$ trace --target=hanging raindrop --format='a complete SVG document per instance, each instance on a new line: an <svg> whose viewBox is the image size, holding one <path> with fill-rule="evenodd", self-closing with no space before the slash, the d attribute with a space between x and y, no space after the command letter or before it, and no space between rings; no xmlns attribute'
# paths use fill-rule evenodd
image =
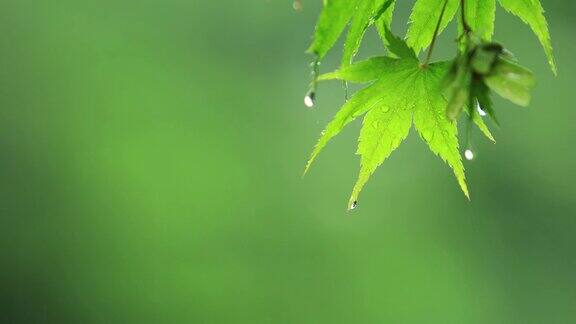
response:
<svg viewBox="0 0 576 324"><path fill-rule="evenodd" d="M352 210L356 209L358 205L358 202L357 201L353 201L355 202L351 202L353 203L351 204L349 209Z"/></svg>
<svg viewBox="0 0 576 324"><path fill-rule="evenodd" d="M466 149L464 153L465 158L470 161L474 159L474 152L472 150L468 149Z"/></svg>
<svg viewBox="0 0 576 324"><path fill-rule="evenodd" d="M306 95L304 98L304 103L306 107L310 108L314 107L315 103L315 92L312 90L310 90Z"/></svg>
<svg viewBox="0 0 576 324"><path fill-rule="evenodd" d="M477 105L477 110L480 116L485 117L487 114L482 108L478 102Z"/></svg>

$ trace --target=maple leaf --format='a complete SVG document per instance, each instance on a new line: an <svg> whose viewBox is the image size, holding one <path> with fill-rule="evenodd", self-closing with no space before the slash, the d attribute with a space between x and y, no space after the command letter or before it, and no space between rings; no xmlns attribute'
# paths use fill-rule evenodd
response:
<svg viewBox="0 0 576 324"><path fill-rule="evenodd" d="M321 12L316 25L313 41L308 50L308 52L317 55L319 60L323 58L335 44L353 15L357 4L361 0L330 0L328 1L324 1L324 6Z"/></svg>
<svg viewBox="0 0 576 324"><path fill-rule="evenodd" d="M496 7L495 0L417 0L410 16L410 25L407 35L407 43L417 53L429 46L433 39L436 25L435 24L440 18L443 6L446 5L438 31L439 35L454 17L461 3L464 3L464 16L468 26L477 36L486 41L491 40L494 28L495 13ZM501 6L508 12L518 17L530 27L537 37L542 45L553 73L556 74L556 66L549 32L543 8L539 0L498 0ZM459 30L462 31L462 22L460 18Z"/></svg>
<svg viewBox="0 0 576 324"><path fill-rule="evenodd" d="M410 17L410 25L407 34L407 43L417 54L422 50L429 46L434 36L437 23L442 16L437 33L439 34L443 31L454 16L459 6L459 0L417 0L413 8Z"/></svg>
<svg viewBox="0 0 576 324"><path fill-rule="evenodd" d="M533 32L535 33L544 49L549 64L554 74L558 73L557 72L555 61L553 54L553 50L550 37L546 19L544 15L544 10L539 0L499 0L500 5L507 11L519 17L524 22L529 25Z"/></svg>
<svg viewBox="0 0 576 324"><path fill-rule="evenodd" d="M466 0L464 10L464 15L466 19L466 22L470 28L474 31L477 36L486 41L490 41L494 32L494 27L496 4L496 0ZM462 31L462 26L461 15L460 18L460 22L458 25L460 31Z"/></svg>
<svg viewBox="0 0 576 324"><path fill-rule="evenodd" d="M356 54L359 48L365 32L368 27L378 21L382 21L385 25L389 25L391 21L394 7L394 0L326 0L324 6L317 23L313 41L307 52L317 55L318 59L322 59L334 45L346 27L350 22L350 27L346 38L342 60L342 66L349 65Z"/></svg>
<svg viewBox="0 0 576 324"><path fill-rule="evenodd" d="M433 63L423 68L414 57L404 58L377 57L356 63L341 70L321 76L321 80L337 79L353 82L374 82L358 92L345 104L328 125L319 140L306 167L307 170L331 138L338 134L349 122L362 115L366 114L360 134L357 154L361 156L360 173L351 195L349 207L355 206L359 193L377 168L400 144L406 137L413 122L417 131L432 151L444 160L452 168L464 195L469 196L462 161L459 153L456 123L448 119L445 114L447 102L440 89L443 78L449 68L449 62Z"/></svg>
<svg viewBox="0 0 576 324"><path fill-rule="evenodd" d="M345 43L342 59L342 67L351 64L354 57L357 53L364 35L368 27L385 14L386 14L383 18L384 25L390 25L394 7L394 0L360 0L355 14L352 19Z"/></svg>
<svg viewBox="0 0 576 324"><path fill-rule="evenodd" d="M342 59L342 66L349 65L357 52L366 31L370 25L375 24L387 48L390 43L385 31L390 25L394 10L395 0L324 0L324 6L317 23L312 43L307 51L316 54L319 60L323 59L345 30L346 26L350 24L344 47ZM406 37L408 46L417 54L430 45L435 33L440 34L455 16L462 3L464 11L460 17L459 31L462 31L462 17L465 17L467 26L479 37L485 41L490 41L494 30L496 0L417 0L410 15L410 24ZM539 0L498 0L501 6L507 11L517 16L531 28L538 38L543 47L552 71L556 74L556 66L548 28L543 8ZM438 30L435 28L439 20Z"/></svg>
<svg viewBox="0 0 576 324"><path fill-rule="evenodd" d="M523 107L528 104L534 81L532 73L518 64L503 46L491 41L494 30L496 2L509 12L519 17L530 26L542 44L553 73L556 69L547 24L539 0L417 0L410 15L410 23L405 41L394 35L390 30L395 0L324 0L324 7L317 24L312 44L308 51L317 55L311 88L305 102L312 107L317 81L338 79L348 82L367 83L367 86L355 93L340 109L326 127L314 148L305 168L305 174L324 147L348 124L357 118L364 116L356 153L360 155L360 172L350 198L349 207L355 208L359 194L374 172L406 138L412 125L431 150L450 166L462 191L469 197L458 141L457 118L464 110L470 119L489 140L495 141L482 116L487 114L498 124L490 97L491 91ZM459 20L458 55L452 62L429 63L436 38L456 16L460 8ZM358 62L353 61L366 31L371 25L375 25L389 56L374 57ZM333 46L349 24L340 69L318 76L318 64ZM419 53L428 47L428 53L424 63L418 61Z"/></svg>
<svg viewBox="0 0 576 324"><path fill-rule="evenodd" d="M395 59L387 57L378 57L357 63L342 70L329 74L320 77L320 80L328 80L337 79L354 82L367 82L376 80L374 83L357 92L345 103L332 120L325 128L312 153L310 158L307 163L305 170L306 173L318 155L332 137L336 136L346 125L358 117L361 116L382 101L395 96L393 92L386 89L389 84L398 84L413 72L413 67L418 65L418 61L414 60Z"/></svg>

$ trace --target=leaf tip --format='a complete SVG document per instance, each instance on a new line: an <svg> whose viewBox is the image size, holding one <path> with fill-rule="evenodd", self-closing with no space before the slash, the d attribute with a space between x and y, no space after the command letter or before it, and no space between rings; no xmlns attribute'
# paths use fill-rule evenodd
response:
<svg viewBox="0 0 576 324"><path fill-rule="evenodd" d="M495 144L496 142L496 141L493 135L487 127L485 129L481 129L481 131L484 135L490 142Z"/></svg>
<svg viewBox="0 0 576 324"><path fill-rule="evenodd" d="M357 208L358 204L358 202L355 197L351 197L351 198L348 204L347 210L350 211L351 211Z"/></svg>
<svg viewBox="0 0 576 324"><path fill-rule="evenodd" d="M471 201L471 199L469 191L466 184L464 183L465 184L461 184L461 188L464 194L468 201Z"/></svg>
<svg viewBox="0 0 576 324"><path fill-rule="evenodd" d="M549 62L553 75L556 77L558 76L557 67L554 59L551 59Z"/></svg>
<svg viewBox="0 0 576 324"><path fill-rule="evenodd" d="M305 177L307 174L311 166L312 162L312 160L308 160L306 163L304 170L302 174L302 177Z"/></svg>

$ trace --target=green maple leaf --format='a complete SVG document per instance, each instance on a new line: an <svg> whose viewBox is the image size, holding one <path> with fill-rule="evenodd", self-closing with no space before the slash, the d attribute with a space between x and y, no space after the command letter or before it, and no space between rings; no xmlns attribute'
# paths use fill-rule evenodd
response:
<svg viewBox="0 0 576 324"><path fill-rule="evenodd" d="M439 26L438 33L439 35L453 18L459 6L459 0L418 0L413 7L410 17L410 25L407 34L407 43L417 54L422 50L429 46L434 36L434 32L438 21L442 15L442 19ZM442 10L445 5L446 7L443 16L442 14Z"/></svg>
<svg viewBox="0 0 576 324"><path fill-rule="evenodd" d="M368 27L377 21L389 26L391 21L394 7L394 0L325 0L323 9L318 20L312 44L307 51L316 55L321 60L334 45L346 27L350 22L350 27L346 38L342 60L342 66L349 65L360 47L361 42Z"/></svg>
<svg viewBox="0 0 576 324"><path fill-rule="evenodd" d="M464 169L460 156L458 143L456 122L450 121L446 116L446 107L447 103L440 90L443 80L448 68L448 64L444 63L440 63L431 65L421 73L421 87L417 99L417 103L414 113L414 124L421 136L428 144L431 150L442 158L453 170L463 192L469 199L469 193L465 181Z"/></svg>
<svg viewBox="0 0 576 324"><path fill-rule="evenodd" d="M316 25L313 41L308 50L308 52L316 54L320 60L322 59L334 45L344 30L346 26L352 17L357 4L361 0L324 0L324 6Z"/></svg>
<svg viewBox="0 0 576 324"><path fill-rule="evenodd" d="M344 46L342 61L342 66L349 65L360 47L361 42L368 27L375 23L384 43L388 48L390 39L386 33L386 27L390 26L394 8L395 0L324 0L324 6L317 23L312 44L307 51L316 54L320 61L330 51L349 23L350 27ZM408 45L418 54L431 44L436 26L442 15L438 30L438 35L442 32L454 17L460 5L461 0L417 0L410 15L410 25L406 36ZM501 6L507 11L517 16L524 22L529 25L538 38L543 47L552 70L556 75L556 68L550 36L544 12L539 0L498 0ZM477 36L486 41L491 40L494 29L496 0L464 0L464 14L467 24ZM462 32L462 22L458 26Z"/></svg>
<svg viewBox="0 0 576 324"><path fill-rule="evenodd" d="M554 74L557 73L555 61L553 54L553 50L546 19L544 15L544 11L539 0L499 0L500 5L509 12L519 17L523 21L530 26L530 27L536 35L544 49L549 64Z"/></svg>
<svg viewBox="0 0 576 324"><path fill-rule="evenodd" d="M356 13L353 17L350 26L344 46L344 50L342 60L342 67L351 64L353 58L357 53L364 35L368 27L385 14L383 21L385 25L389 25L391 21L393 10L394 0L361 0L356 9Z"/></svg>
<svg viewBox="0 0 576 324"><path fill-rule="evenodd" d="M322 76L322 80L337 79L348 81L374 82L358 92L345 104L328 125L319 140L306 167L306 171L332 137L336 136L349 122L366 113L359 139L358 153L361 157L361 166L359 176L350 199L350 206L354 206L360 192L370 177L381 163L395 150L406 137L413 122L417 131L432 151L443 159L452 168L464 195L469 196L458 146L456 123L448 119L445 112L447 103L440 89L443 78L449 67L448 62L436 63L423 68L414 57L396 59L388 57L376 57L357 63L338 71Z"/></svg>
<svg viewBox="0 0 576 324"><path fill-rule="evenodd" d="M395 0L324 0L324 8L320 16L312 44L309 49L320 60L328 53L349 24L341 65L337 71L318 76L315 69L311 92L313 96L317 81L338 79L349 82L368 83L366 87L358 91L345 103L326 127L317 143L305 168L306 173L322 150L345 126L359 117L364 116L356 153L360 155L360 172L350 198L349 208L354 208L360 192L376 170L406 138L412 125L431 150L450 166L464 194L469 197L458 141L456 119L463 110L486 137L494 142L494 138L479 112L486 112L498 125L490 96L492 91L517 104L525 106L529 103L531 90L535 80L529 70L517 64L503 46L491 41L494 30L496 0L417 0L410 16L410 24L405 41L392 34L390 27ZM520 18L531 27L543 46L552 70L556 71L547 24L539 0L498 0L502 7ZM461 34L458 40L460 51L454 62L429 63L431 48L423 65L416 58L422 50L429 47L455 16L461 5L458 28ZM388 52L387 57L376 57L352 63L366 31L374 23Z"/></svg>
<svg viewBox="0 0 576 324"><path fill-rule="evenodd" d="M465 10L464 14L468 25L475 33L477 36L486 41L491 41L494 30L494 26L496 5L496 0L466 0L465 5ZM462 30L461 17L458 26L460 31Z"/></svg>
<svg viewBox="0 0 576 324"><path fill-rule="evenodd" d="M395 96L392 91L381 91L390 84L398 84L413 72L412 67L418 65L417 60L406 60L394 59L387 57L369 59L355 64L342 70L326 75L320 77L321 80L339 79L354 82L368 82L376 80L374 83L357 92L345 103L322 133L321 137L317 143L305 168L306 173L320 152L326 145L332 137L336 136L347 124L368 111L382 101Z"/></svg>
<svg viewBox="0 0 576 324"><path fill-rule="evenodd" d="M478 128L486 138L493 142L496 142L495 139L487 125L485 124L484 119L480 115L476 107L480 107L483 110L497 123L495 116L492 116L493 113L491 105L487 106L482 106L477 98L474 98L471 103L471 107L468 107L467 111L472 121Z"/></svg>
<svg viewBox="0 0 576 324"><path fill-rule="evenodd" d="M379 79L382 75L382 71L389 71L392 73L396 73L400 69L404 68L412 63L412 62L400 60L390 57L382 56L380 57L374 57L354 63L354 65L344 67L334 72L321 75L318 79L320 81L337 79L341 79L353 82L364 83Z"/></svg>
<svg viewBox="0 0 576 324"><path fill-rule="evenodd" d="M410 58L417 59L416 55L413 49L408 46L404 41L392 33L389 28L385 23L382 23L377 25L379 33L388 51L390 56L401 58Z"/></svg>
<svg viewBox="0 0 576 324"><path fill-rule="evenodd" d="M437 22L440 18L442 8L446 3L446 8L439 27L438 34L442 32L455 15L460 4L460 0L417 0L410 16L410 25L407 35L407 42L417 53L429 46L432 41ZM498 0L501 6L507 11L517 16L531 28L538 38L543 47L552 71L556 75L556 66L553 54L553 50L544 11L539 0ZM490 41L494 30L495 10L495 0L465 0L464 14L467 24L477 36L484 40ZM458 29L462 31L461 22Z"/></svg>

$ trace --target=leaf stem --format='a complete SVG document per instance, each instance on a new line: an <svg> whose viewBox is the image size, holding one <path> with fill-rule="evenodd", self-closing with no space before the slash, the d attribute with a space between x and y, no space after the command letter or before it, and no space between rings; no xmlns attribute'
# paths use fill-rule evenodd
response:
<svg viewBox="0 0 576 324"><path fill-rule="evenodd" d="M437 23L433 36L432 41L428 50L426 58L424 63L421 67L427 67L429 62L431 58L431 55L433 51L436 41L442 20L448 3L448 0L446 0L444 4Z"/></svg>
<svg viewBox="0 0 576 324"><path fill-rule="evenodd" d="M465 0L462 0L460 1L461 5L461 17L463 28L464 33L468 35L472 30L471 29L469 25L467 24L465 14Z"/></svg>

